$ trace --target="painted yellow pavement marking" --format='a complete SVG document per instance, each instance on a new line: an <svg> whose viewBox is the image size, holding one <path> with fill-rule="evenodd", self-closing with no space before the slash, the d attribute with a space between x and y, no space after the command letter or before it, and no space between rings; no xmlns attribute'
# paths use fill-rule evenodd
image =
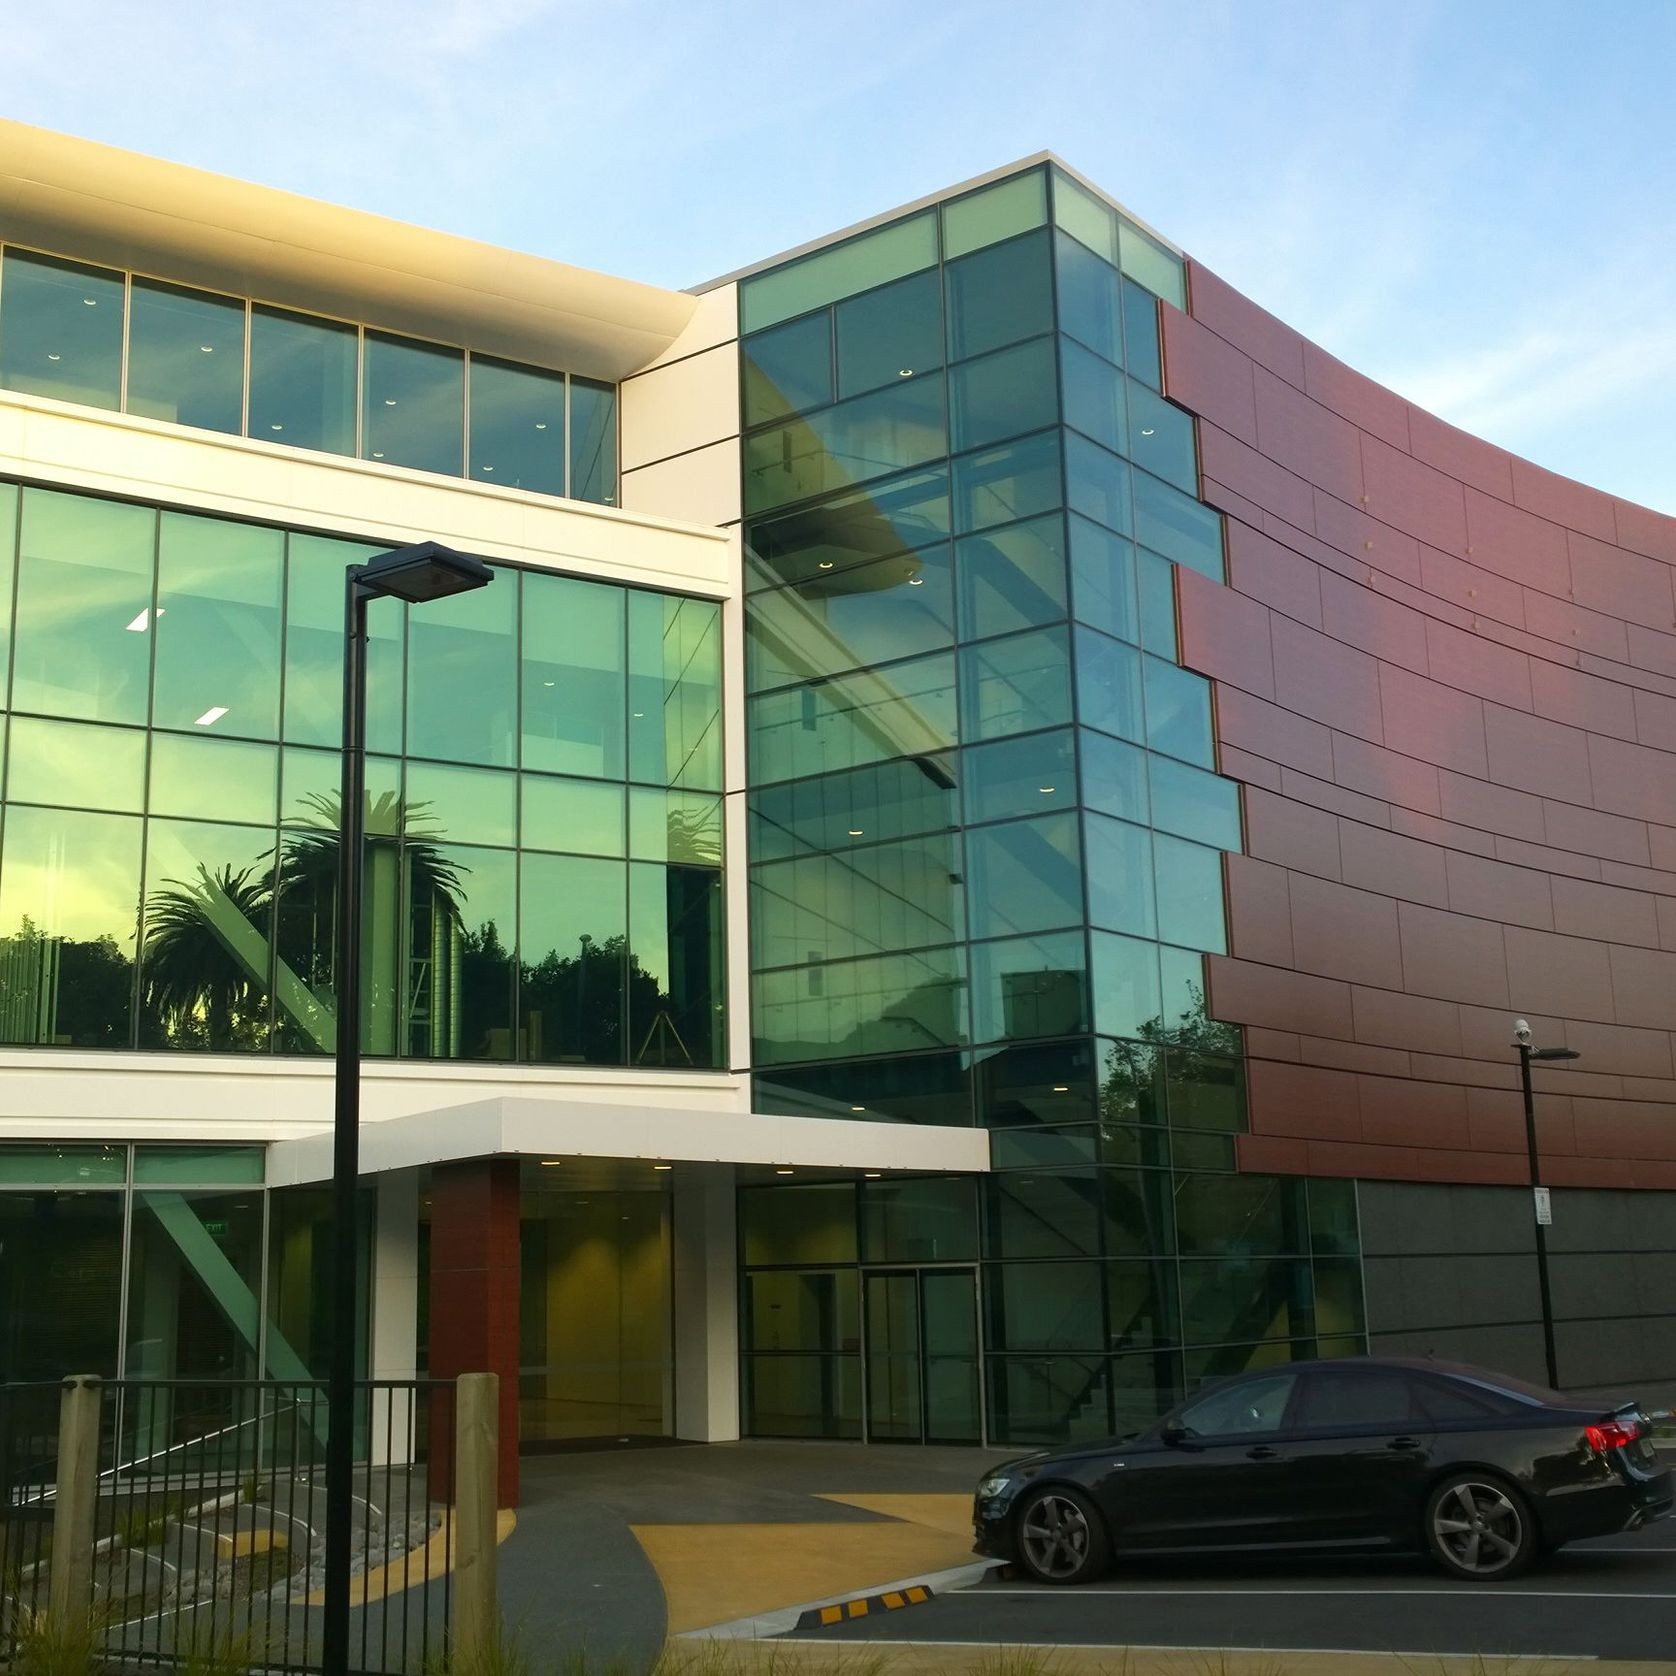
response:
<svg viewBox="0 0 1676 1676"><path fill-rule="evenodd" d="M972 1531L972 1498L969 1494L869 1494L855 1495L823 1494L818 1499L829 1501L966 1538L969 1547Z"/></svg>

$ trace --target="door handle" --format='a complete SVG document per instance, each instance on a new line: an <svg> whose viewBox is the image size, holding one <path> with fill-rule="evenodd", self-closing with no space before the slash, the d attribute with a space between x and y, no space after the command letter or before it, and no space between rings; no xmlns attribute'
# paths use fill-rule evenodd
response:
<svg viewBox="0 0 1676 1676"><path fill-rule="evenodd" d="M1391 1440L1389 1448L1395 1451L1408 1453L1420 1450L1422 1446L1420 1440L1411 1436L1399 1436Z"/></svg>
<svg viewBox="0 0 1676 1676"><path fill-rule="evenodd" d="M1247 1450L1247 1458L1256 1461L1270 1460L1277 1458L1277 1451L1268 1445L1257 1445Z"/></svg>

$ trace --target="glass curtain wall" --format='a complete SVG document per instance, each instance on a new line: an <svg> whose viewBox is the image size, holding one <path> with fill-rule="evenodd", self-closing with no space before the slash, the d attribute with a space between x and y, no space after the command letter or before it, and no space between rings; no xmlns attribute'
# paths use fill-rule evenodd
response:
<svg viewBox="0 0 1676 1676"><path fill-rule="evenodd" d="M269 305L7 246L0 254L0 388L207 430L606 505L616 504L618 488L617 393L615 385Z"/></svg>
<svg viewBox="0 0 1676 1676"><path fill-rule="evenodd" d="M1098 1434L1164 1406L1188 1383L1271 1356L1358 1343L1359 1314L1320 1323L1305 1202L1232 1259L1216 1247L1205 1216L1242 1214L1229 1193L1304 1194L1301 1184L1235 1175L1234 1136L1244 1127L1240 1032L1205 1015L1204 954L1226 951L1221 854L1242 841L1237 786L1215 774L1209 682L1176 663L1175 567L1223 578L1221 516L1200 501L1193 419L1161 395L1158 309L1186 303L1181 261L1068 175L1038 167L741 282L752 987L758 1110L988 1125L998 1170L981 1207L989 1419L997 1441ZM830 1279L831 1309L795 1319L843 1323L846 1282ZM1202 1212L1200 1180L1235 1184Z"/></svg>
<svg viewBox="0 0 1676 1676"><path fill-rule="evenodd" d="M0 1042L27 1045L323 1054L335 1044L334 947L344 568L375 550L324 537L0 484L0 643L10 680L0 819ZM382 600L370 612L364 1041L369 1052L426 1058L714 1067L723 1053L720 623L715 603L502 567L493 586L425 611Z"/></svg>

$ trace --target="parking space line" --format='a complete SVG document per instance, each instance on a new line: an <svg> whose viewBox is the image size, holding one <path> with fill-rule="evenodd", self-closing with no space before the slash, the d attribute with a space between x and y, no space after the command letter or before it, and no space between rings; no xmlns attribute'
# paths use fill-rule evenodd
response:
<svg viewBox="0 0 1676 1676"><path fill-rule="evenodd" d="M1676 1600L1676 1591L1606 1591L1583 1588L1510 1590L1496 1585L1477 1590L1458 1585L1434 1587L1339 1588L1245 1588L1157 1587L1080 1587L1074 1590L1042 1587L981 1586L968 1592L966 1599L981 1599L993 1596L1031 1596L1063 1602L1092 1597L1157 1596L1263 1597L1286 1596L1432 1596L1471 1600L1519 1598L1572 1598L1583 1599Z"/></svg>
<svg viewBox="0 0 1676 1676"><path fill-rule="evenodd" d="M1189 1644L1064 1642L1055 1645L1078 1652L1130 1651L1139 1646L1149 1653L1203 1653L1211 1650L1219 1653L1266 1656L1310 1655L1405 1660L1469 1660L1482 1656L1474 1652L1391 1650L1362 1648L1249 1646L1207 1647ZM986 1649L992 1651L1003 1645L992 1640L902 1639L871 1636L856 1642L785 1635L774 1638L774 1645L805 1645L831 1648L835 1644L873 1647ZM1561 1657L1567 1665L1600 1661L1597 1654L1572 1654L1520 1653L1497 1655L1504 1662L1549 1662Z"/></svg>

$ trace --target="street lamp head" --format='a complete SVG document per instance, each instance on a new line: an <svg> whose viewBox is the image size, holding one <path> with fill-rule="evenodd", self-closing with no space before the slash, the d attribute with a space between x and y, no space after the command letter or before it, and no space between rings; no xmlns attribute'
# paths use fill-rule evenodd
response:
<svg viewBox="0 0 1676 1676"><path fill-rule="evenodd" d="M1555 1061L1574 1060L1581 1057L1580 1052L1569 1048L1561 1047L1557 1048L1534 1049L1530 1056L1534 1061Z"/></svg>
<svg viewBox="0 0 1676 1676"><path fill-rule="evenodd" d="M1514 1037L1515 1045L1528 1048L1533 1043L1533 1031L1527 1019L1517 1018L1514 1025Z"/></svg>
<svg viewBox="0 0 1676 1676"><path fill-rule="evenodd" d="M360 568L355 582L367 595L386 595L417 604L484 587L494 580L494 572L482 560L429 541L382 553Z"/></svg>

